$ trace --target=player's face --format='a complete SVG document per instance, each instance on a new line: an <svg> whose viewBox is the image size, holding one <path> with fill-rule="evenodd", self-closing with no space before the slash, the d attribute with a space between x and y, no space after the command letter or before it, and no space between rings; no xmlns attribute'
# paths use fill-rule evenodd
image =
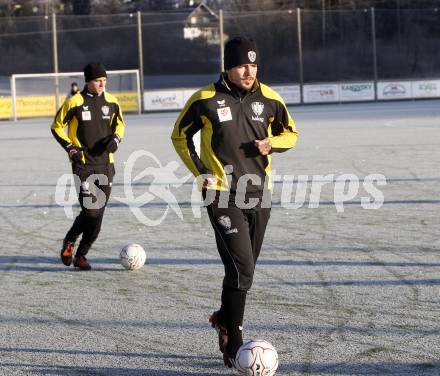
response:
<svg viewBox="0 0 440 376"><path fill-rule="evenodd" d="M257 73L258 68L256 64L244 64L232 68L227 70L227 74L230 81L240 88L247 90L251 89L256 79Z"/></svg>
<svg viewBox="0 0 440 376"><path fill-rule="evenodd" d="M105 90L107 80L106 77L101 77L97 78L86 83L89 91L90 92L94 94L101 95Z"/></svg>

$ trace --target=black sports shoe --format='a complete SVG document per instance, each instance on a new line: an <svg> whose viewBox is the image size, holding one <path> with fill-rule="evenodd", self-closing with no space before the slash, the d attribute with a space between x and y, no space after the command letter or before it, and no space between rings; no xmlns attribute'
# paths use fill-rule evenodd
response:
<svg viewBox="0 0 440 376"><path fill-rule="evenodd" d="M209 321L212 327L217 331L219 340L219 348L222 353L225 353L226 346L228 342L228 337L226 327L219 322L219 311L216 311L210 316Z"/></svg>
<svg viewBox="0 0 440 376"><path fill-rule="evenodd" d="M92 269L85 256L79 255L81 256L77 256L73 259L73 263L75 267L79 268L79 270L88 271Z"/></svg>
<svg viewBox="0 0 440 376"><path fill-rule="evenodd" d="M72 264L72 259L74 248L74 244L73 242L65 241L63 242L63 246L60 253L61 255L61 261L62 261L64 265L69 266Z"/></svg>
<svg viewBox="0 0 440 376"><path fill-rule="evenodd" d="M225 366L229 368L236 368L236 362L235 357L229 354L225 353L223 353L223 358Z"/></svg>

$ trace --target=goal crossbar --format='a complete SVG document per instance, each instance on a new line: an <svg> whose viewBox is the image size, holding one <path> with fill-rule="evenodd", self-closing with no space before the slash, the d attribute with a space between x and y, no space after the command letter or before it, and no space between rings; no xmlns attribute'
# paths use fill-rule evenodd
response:
<svg viewBox="0 0 440 376"><path fill-rule="evenodd" d="M83 77L84 72L64 72L60 73L42 73L20 74L13 74L10 79L11 85L12 107L12 117L15 122L17 119L17 79L26 78L55 78L54 93L56 104L56 108L58 109L60 105L59 101L60 99L60 93L59 82L58 78L63 77ZM140 115L142 111L142 98L140 86L140 79L139 70L135 69L130 70L112 70L106 71L107 76L119 75L128 74L134 74L136 82L137 106L137 111Z"/></svg>

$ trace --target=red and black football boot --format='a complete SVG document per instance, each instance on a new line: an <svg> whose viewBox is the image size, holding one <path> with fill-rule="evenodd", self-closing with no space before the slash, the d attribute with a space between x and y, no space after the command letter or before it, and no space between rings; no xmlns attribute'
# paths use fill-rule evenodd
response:
<svg viewBox="0 0 440 376"><path fill-rule="evenodd" d="M219 311L216 311L210 316L209 321L212 327L213 328L217 331L219 342L219 348L222 353L224 353L228 342L228 337L226 327L221 323L220 322L219 315Z"/></svg>
<svg viewBox="0 0 440 376"><path fill-rule="evenodd" d="M88 271L92 269L91 266L87 260L88 259L84 256L80 255L81 256L76 256L73 260L73 262L74 266L80 270L84 271Z"/></svg>
<svg viewBox="0 0 440 376"><path fill-rule="evenodd" d="M63 242L63 246L60 253L61 255L61 261L62 261L64 265L69 266L72 264L72 261L74 249L74 244L73 242L65 241Z"/></svg>

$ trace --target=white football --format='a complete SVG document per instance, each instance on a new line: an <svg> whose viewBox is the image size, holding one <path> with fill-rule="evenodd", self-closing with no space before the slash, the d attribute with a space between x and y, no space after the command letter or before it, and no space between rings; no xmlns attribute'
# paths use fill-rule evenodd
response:
<svg viewBox="0 0 440 376"><path fill-rule="evenodd" d="M141 245L137 244L129 244L124 246L120 252L119 259L120 257L120 262L123 267L128 270L133 270L140 269L145 263L146 259L146 255L145 251Z"/></svg>
<svg viewBox="0 0 440 376"><path fill-rule="evenodd" d="M262 340L255 340L257 341L250 340L242 345L237 352L235 362L235 367L240 375L253 376L273 376L278 368L278 355L276 350L269 342Z"/></svg>

